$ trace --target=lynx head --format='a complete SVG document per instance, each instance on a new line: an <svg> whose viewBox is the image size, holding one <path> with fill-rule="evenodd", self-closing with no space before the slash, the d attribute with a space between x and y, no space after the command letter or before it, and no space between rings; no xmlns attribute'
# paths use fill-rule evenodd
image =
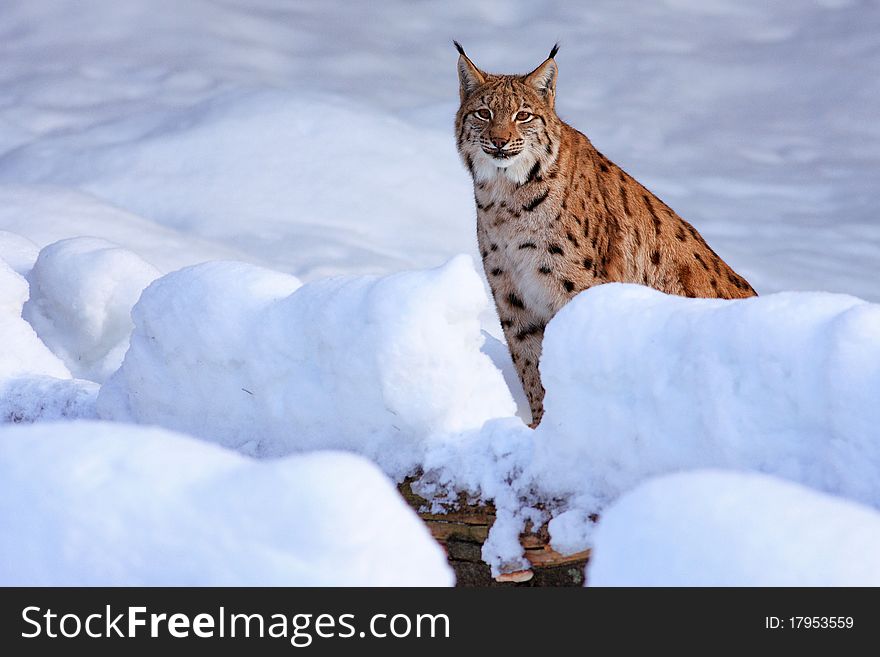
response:
<svg viewBox="0 0 880 657"><path fill-rule="evenodd" d="M548 58L528 75L498 75L485 73L471 61L458 42L454 42L459 54L458 66L461 105L456 117L457 145L462 159L476 181L486 181L502 175L520 184L528 179L531 172L542 170L553 162L557 155L561 123L554 110L555 92L558 69L554 59L559 45L553 47Z"/></svg>

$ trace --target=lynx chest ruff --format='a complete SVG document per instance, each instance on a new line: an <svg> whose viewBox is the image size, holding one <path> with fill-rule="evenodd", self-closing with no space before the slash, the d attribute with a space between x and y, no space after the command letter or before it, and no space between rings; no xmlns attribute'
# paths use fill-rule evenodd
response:
<svg viewBox="0 0 880 657"><path fill-rule="evenodd" d="M554 219L552 205L546 198L541 202L548 207L525 210L535 198L509 189L510 183L503 181L487 182L485 186L488 191L476 194L478 211L478 238L483 256L484 268L493 288L509 287L509 298L511 293L523 302L522 311L527 311L531 318L547 323L566 300L560 295L552 275L555 264L551 246L557 241L552 226ZM502 189L500 194L493 194L497 187ZM479 202L482 196L486 202Z"/></svg>

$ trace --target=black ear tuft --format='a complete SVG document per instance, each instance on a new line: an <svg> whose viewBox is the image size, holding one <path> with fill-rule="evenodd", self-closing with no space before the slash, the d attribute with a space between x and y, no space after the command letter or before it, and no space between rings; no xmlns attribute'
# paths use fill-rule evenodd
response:
<svg viewBox="0 0 880 657"><path fill-rule="evenodd" d="M453 42L460 55L466 56L463 48L460 43L456 40L453 40Z"/></svg>
<svg viewBox="0 0 880 657"><path fill-rule="evenodd" d="M555 57L559 50L559 45L557 42L553 47L549 55L548 59L551 59ZM457 41L456 44L457 46Z"/></svg>

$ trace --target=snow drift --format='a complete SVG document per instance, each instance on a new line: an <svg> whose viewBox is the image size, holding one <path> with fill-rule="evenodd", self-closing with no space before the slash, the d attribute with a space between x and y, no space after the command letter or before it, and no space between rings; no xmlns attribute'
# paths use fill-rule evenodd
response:
<svg viewBox="0 0 880 657"><path fill-rule="evenodd" d="M371 273L442 262L451 254L469 249L476 254L471 188L446 131L421 129L351 100L278 88L228 91L184 107L154 107L97 124L81 132L46 136L35 149L26 144L5 155L0 150L0 183L26 182L79 188L157 222L165 228L223 243L247 253L247 259L280 268L292 262L295 273L310 276L344 272Z"/></svg>
<svg viewBox="0 0 880 657"><path fill-rule="evenodd" d="M3 347L0 351L0 379L23 374L43 374L61 378L70 378L70 372L65 366L39 339L30 325L22 319L22 309L29 296L28 283L21 275L11 269L4 261L0 260L0 337Z"/></svg>
<svg viewBox="0 0 880 657"><path fill-rule="evenodd" d="M0 260L4 261L11 269L22 276L26 276L38 257L39 249L37 245L29 239L16 233L5 230L0 230Z"/></svg>
<svg viewBox="0 0 880 657"><path fill-rule="evenodd" d="M420 521L375 466L355 455L325 452L260 462L166 430L105 423L84 422L0 428L0 582L4 585L321 585L451 585L452 575L443 554Z"/></svg>
<svg viewBox="0 0 880 657"><path fill-rule="evenodd" d="M37 374L35 375L23 375L0 380L0 423L30 423L41 421L92 419L97 417L95 407L99 386L91 381L69 378L59 378Z"/></svg>
<svg viewBox="0 0 880 657"><path fill-rule="evenodd" d="M93 417L97 386L89 382L72 379L70 371L40 340L32 328L22 317L22 308L29 295L28 282L0 259L0 422L31 422L41 419ZM3 240L5 244L22 243L18 240Z"/></svg>
<svg viewBox="0 0 880 657"><path fill-rule="evenodd" d="M484 558L498 571L523 565L518 536L525 522L549 522L553 546L566 554L589 547L594 524L589 517L647 478L684 469L715 467L764 472L880 507L880 406L880 307L844 295L787 293L739 301L687 299L665 295L641 286L613 284L592 288L577 297L548 324L541 368L547 392L545 420L535 433L523 427L501 373L483 352L478 318L488 300L468 258L460 256L441 268L379 277L330 278L303 285L290 276L238 263L208 263L170 274L151 284L133 310L135 330L123 365L101 390L97 408L103 418L163 425L257 456L278 456L298 451L333 448L365 454L396 480L421 468L418 491L434 500L463 489L496 505L498 518L484 549Z"/></svg>
<svg viewBox="0 0 880 657"><path fill-rule="evenodd" d="M694 223L717 251L763 292L825 288L879 301L880 226L873 201L878 173L880 77L875 74L880 13L871 3L696 0L655 3L538 3L522 0L501 13L485 3L350 3L344 13L328 2L106 2L5 0L2 25L4 102L0 108L0 226L27 239L0 232L0 255L17 274L28 275L39 248L68 237L95 235L134 251L164 272L207 260L246 260L311 279L330 274L378 273L433 265L459 252L475 252L470 184L456 154L449 126L457 104L453 49L431 35L459 33L474 41L474 57L489 70L528 70L545 51L511 47L512 43L564 42L558 111L610 156ZM485 554L517 554L516 529L531 515L549 521L555 545L567 551L585 545L591 526L585 517L654 474L707 465L764 470L875 504L876 416L863 402L877 392L874 308L807 294L770 313L771 296L735 310L675 300L648 314L651 299L618 300L608 291L607 314L558 320L557 356L548 353L548 425L535 434L510 417L431 437L423 457L427 485L460 486L497 501L500 515ZM232 280L228 317L203 307L182 277L179 294L200 311L191 318L178 306L165 327L156 303L141 323L161 325L164 346L140 344L103 399L123 416L201 429L204 437L259 453L327 443L384 455L425 437L418 427L396 443L384 437L406 426L378 404L377 377L353 348L341 347L363 383L343 379L341 401L325 401L339 368L326 353L351 336L336 324L362 322L362 310L323 300L325 341L310 329L293 336L269 319L292 309L290 281L282 276L276 309L252 322L240 309L251 301ZM11 313L0 312L0 419L27 421L86 413L97 386L75 380L21 318L22 281L0 271L0 298L12 294ZM290 364L277 341L321 350L317 362ZM395 472L417 459L420 448L410 447L382 466ZM482 350L511 375L504 347L488 339ZM324 423L289 410L311 404ZM134 397L142 392L160 406L149 412ZM88 331L71 323L71 339L81 344ZM225 279L208 291L222 305ZM717 332L717 343L698 337L700 327ZM470 389L473 405L482 403L482 387ZM499 335L489 312L483 328ZM197 374L190 382L176 359ZM358 407L353 420L333 419ZM208 435L225 421L240 423Z"/></svg>
<svg viewBox="0 0 880 657"><path fill-rule="evenodd" d="M690 299L665 295L642 286L614 284L595 287L577 296L547 325L541 369L546 391L544 422L532 433L516 421L499 419L447 444L435 443L423 461L425 476L417 488L432 499L459 488L495 502L498 518L482 553L495 571L524 566L518 535L525 521L548 522L553 546L565 554L589 548L595 525L589 518L620 496L653 476L694 468L713 467L764 472L880 508L880 307L849 296L817 293L785 293L738 301Z"/></svg>
<svg viewBox="0 0 880 657"><path fill-rule="evenodd" d="M100 237L133 252L163 272L167 272L208 260L225 259L243 259L243 255L233 244L223 245L160 225L90 194L72 188L46 185L0 184L0 225L7 230L0 230L0 256L18 272L26 275L36 260L39 249L59 241L82 236Z"/></svg>
<svg viewBox="0 0 880 657"><path fill-rule="evenodd" d="M30 297L23 309L23 316L33 326L44 343L63 360L74 376L101 383L118 368L128 347L130 333L133 327L130 317L131 309L146 286L161 275L157 269L130 251L103 239L80 237L60 241L43 248L28 276L30 284Z"/></svg>
<svg viewBox="0 0 880 657"><path fill-rule="evenodd" d="M765 475L714 471L699 471L656 478L622 497L606 511L596 530L594 552L587 569L587 585L596 586L880 586L880 512Z"/></svg>
<svg viewBox="0 0 880 657"><path fill-rule="evenodd" d="M133 310L135 329L123 365L101 390L97 406L103 418L157 424L216 441L249 454L271 457L308 449L337 448L357 451L375 460L392 476L401 477L419 466L428 440L479 427L489 418L512 415L516 408L500 372L480 350L482 340L478 317L488 302L481 283L468 257L458 257L439 269L407 272L384 277L329 278L300 286L296 278L240 263L209 263L170 274L151 284Z"/></svg>
<svg viewBox="0 0 880 657"><path fill-rule="evenodd" d="M613 284L592 288L564 308L548 326L541 366L547 392L545 418L536 441L534 474L548 491L583 491L587 481L596 502L613 499L649 476L682 469L712 466L763 471L880 507L880 307L849 296L818 293L784 293L736 301L689 299L666 295L642 286Z"/></svg>

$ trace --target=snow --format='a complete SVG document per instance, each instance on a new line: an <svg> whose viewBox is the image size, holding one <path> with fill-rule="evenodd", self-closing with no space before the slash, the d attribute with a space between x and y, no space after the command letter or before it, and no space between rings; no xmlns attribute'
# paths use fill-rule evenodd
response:
<svg viewBox="0 0 880 657"><path fill-rule="evenodd" d="M5 62L0 77L0 180L49 196L87 190L155 228L151 241L167 241L167 258L205 260L187 253L196 241L242 253L245 259L311 280L326 274L369 273L434 266L473 247L470 185L457 160L450 130L458 96L452 37L462 42L479 65L491 71L528 71L560 40L558 112L590 137L597 147L645 183L701 230L715 249L763 293L789 289L836 291L880 301L874 278L880 253L880 233L872 200L878 172L880 85L869 64L877 57L880 13L875 5L851 1L681 0L646 3L599 0L584 5L523 0L508 3L456 1L431 5L386 0L352 8L316 0L206 1L139 0L109 4L101 0L7 1L0 35ZM43 246L60 238L89 234L134 248L118 236L68 225L43 241L46 219L18 231ZM163 271L171 269L133 248Z"/></svg>
<svg viewBox="0 0 880 657"><path fill-rule="evenodd" d="M825 293L784 293L730 302L669 296L641 286L609 284L582 292L549 323L545 335L542 375L547 389L545 420L535 432L525 428L499 366L509 371L509 364L495 353L497 365L487 355L498 348L479 328L489 302L471 261L464 255L439 268L388 275L327 278L301 285L295 277L241 263L210 262L169 274L152 283L132 310L136 329L123 365L100 390L97 409L103 419L159 425L187 433L260 458L318 449L342 449L370 457L395 481L422 472L414 490L438 503L456 498L459 490L495 504L498 515L482 554L495 573L525 567L518 537L526 523L548 523L553 548L571 554L592 546L595 515L648 478L681 470L708 467L764 472L880 508L880 444L876 439L880 413L875 401L880 393L880 306L850 296Z"/></svg>
<svg viewBox="0 0 880 657"><path fill-rule="evenodd" d="M454 254L474 247L473 198L447 134L426 132L374 110L355 109L336 99L275 90L228 92L187 108L148 113L98 125L83 134L48 136L33 147L24 146L0 159L0 182L46 183L77 187L182 232L197 234L261 256L261 262L277 268L285 267L290 256L272 255L298 253L297 275L312 277L337 271L378 272L412 267L433 256L439 243ZM424 154L446 153L428 168L413 165ZM318 167L302 153L319 153L325 166ZM327 240L328 228L336 234Z"/></svg>
<svg viewBox="0 0 880 657"><path fill-rule="evenodd" d="M80 379L66 378L58 378L45 375L34 374L0 379L0 423L30 423L42 421L88 419L97 418L96 403L99 387L96 383Z"/></svg>
<svg viewBox="0 0 880 657"><path fill-rule="evenodd" d="M765 475L716 471L695 471L652 479L621 498L606 511L596 532L594 553L587 567L587 584L591 586L871 586L880 585L880 512Z"/></svg>
<svg viewBox="0 0 880 657"><path fill-rule="evenodd" d="M97 406L103 418L161 425L206 438L255 456L276 456L309 449L332 448L356 451L376 460L390 475L400 478L418 468L427 440L479 427L489 418L512 415L516 408L501 374L482 352L479 316L488 303L481 281L468 257L459 257L438 269L397 273L384 277L341 277L324 279L300 286L296 278L241 263L207 263L167 275L148 288L132 312L136 328L123 365L101 390Z"/></svg>
<svg viewBox="0 0 880 657"><path fill-rule="evenodd" d="M593 288L563 308L547 328L541 366L546 388L546 418L540 427L533 467L549 491L573 491L591 479L597 501L613 499L646 477L679 469L712 466L761 470L880 507L880 443L877 439L880 413L880 307L849 296L818 293L784 293L730 302L668 296L643 286L614 284Z"/></svg>
<svg viewBox="0 0 880 657"><path fill-rule="evenodd" d="M11 269L4 261L0 260L0 343L3 347L0 351L0 380L25 374L43 374L60 378L70 378L70 372L58 358L54 356L39 339L29 324L21 318L23 304L28 299L29 290L27 282L22 276Z"/></svg>
<svg viewBox="0 0 880 657"><path fill-rule="evenodd" d="M665 0L658 2L453 1L433 4L392 1L340 5L317 0L53 1L6 0L0 36L0 419L20 423L96 416L161 425L252 456L273 457L331 447L365 454L394 479L422 470L421 491L441 498L459 489L496 504L498 519L482 553L495 572L524 565L517 537L525 522L548 523L555 549L572 553L602 539L590 514L612 514L614 501L655 476L704 467L763 472L878 508L878 305L880 301L880 233L875 198L880 169L880 79L872 72L880 55L880 8L857 0ZM543 371L548 392L544 424L534 433L520 421L528 412L484 284L465 256L477 259L471 186L455 152L451 125L458 100L453 37L483 69L502 72L531 70L559 40L558 113L696 226L716 251L759 290L761 298L732 303L668 298L639 288L612 285L584 293L549 325ZM182 486L164 498L188 516L208 503L197 490ZM171 468L199 472L204 444L188 443ZM35 440L19 467L38 469L57 447ZM265 474L277 466L229 453L241 469ZM127 485L120 476L107 484L138 498L147 475ZM134 562L120 562L119 579L142 574ZM56 431L78 442L76 424ZM62 523L55 514L34 522ZM229 569L255 567L239 559Z"/></svg>
<svg viewBox="0 0 880 657"><path fill-rule="evenodd" d="M79 422L0 428L0 564L0 581L5 585L213 585L328 586L411 585L446 586L454 581L442 551L376 466L350 454L322 452L262 463L167 430L94 422Z"/></svg>
<svg viewBox="0 0 880 657"><path fill-rule="evenodd" d="M40 248L65 239L84 236L99 237L119 245L137 254L164 273L199 262L216 259L245 259L244 255L232 245L226 246L162 226L114 206L89 194L66 187L31 185L0 185L0 225L7 230L0 234L0 254L12 251L7 262L23 275L33 266Z"/></svg>
<svg viewBox="0 0 880 657"><path fill-rule="evenodd" d="M505 342L496 338L484 329L482 334L484 341L481 351L491 359L496 368L500 370L517 406L516 414L527 423L531 423L531 412L527 397L521 384L509 350ZM486 308L481 316L485 317L491 313L490 309Z"/></svg>
<svg viewBox="0 0 880 657"><path fill-rule="evenodd" d="M74 376L101 383L118 368L127 349L132 328L131 309L146 286L161 274L158 270L135 254L103 239L80 237L60 241L48 246L41 251L28 277L30 284L30 297L23 309L23 316L35 329L40 337L55 354L61 357Z"/></svg>
<svg viewBox="0 0 880 657"><path fill-rule="evenodd" d="M545 333L542 375L547 390L543 423L532 433L513 418L492 420L479 431L434 444L422 463L426 475L415 488L426 497L442 498L445 492L462 489L495 502L498 518L482 554L495 572L524 566L518 536L526 520L548 522L552 546L564 554L590 548L595 528L592 518L620 496L651 477L683 470L710 467L763 472L880 508L880 406L880 306L848 296L823 293L783 293L736 301L692 299L665 295L641 286L609 284L582 292L550 322Z"/></svg>
<svg viewBox="0 0 880 657"><path fill-rule="evenodd" d="M4 261L10 268L24 277L31 269L38 256L39 250L35 243L23 236L4 230L0 230L0 260Z"/></svg>
<svg viewBox="0 0 880 657"><path fill-rule="evenodd" d="M90 382L74 379L64 363L51 352L22 317L22 308L29 295L28 282L0 258L0 361L0 422L32 422L37 420L70 419L95 416L95 408L98 386ZM6 244L23 244L14 240L6 240Z"/></svg>

